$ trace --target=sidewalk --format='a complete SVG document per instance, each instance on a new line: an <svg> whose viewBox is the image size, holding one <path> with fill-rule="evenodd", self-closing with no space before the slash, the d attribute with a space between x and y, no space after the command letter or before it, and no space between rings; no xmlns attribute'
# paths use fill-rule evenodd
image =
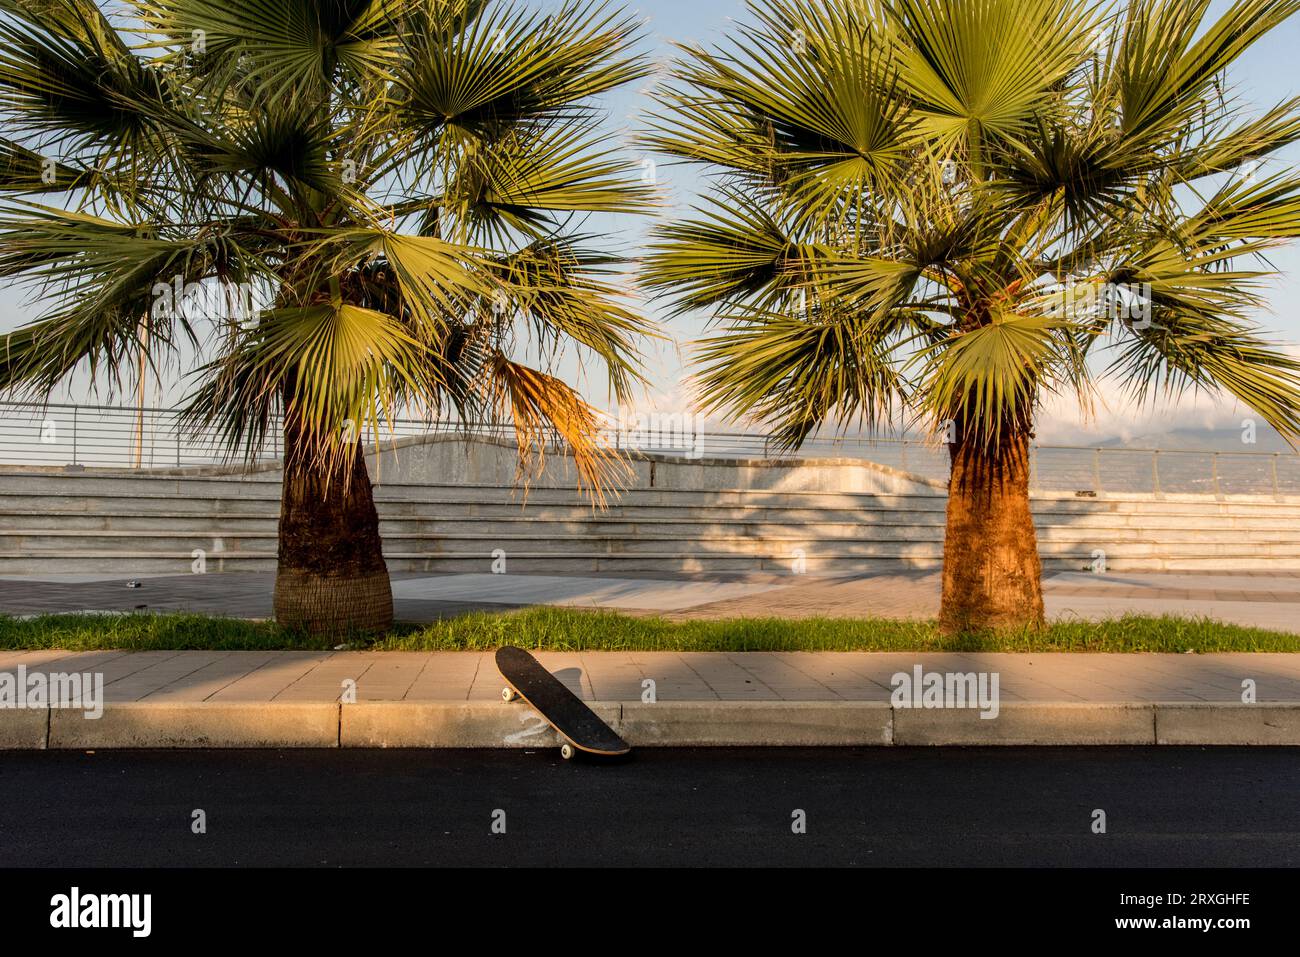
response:
<svg viewBox="0 0 1300 957"><path fill-rule="evenodd" d="M601 652L538 654L539 659L635 746L764 745L1167 744L1300 744L1300 655L1258 654L735 653ZM102 718L87 718L81 710L0 708L0 748L232 747L545 747L559 741L528 705L501 702L502 683L490 653L242 652L94 652L0 652L0 674L102 674L105 702ZM980 708L893 707L893 674L927 672L998 676L997 716L982 717ZM1243 681L1254 681L1258 704L1242 703Z"/></svg>

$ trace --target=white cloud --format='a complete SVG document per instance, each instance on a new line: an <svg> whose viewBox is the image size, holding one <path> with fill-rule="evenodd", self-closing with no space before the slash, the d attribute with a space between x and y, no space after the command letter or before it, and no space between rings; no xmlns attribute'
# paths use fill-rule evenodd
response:
<svg viewBox="0 0 1300 957"><path fill-rule="evenodd" d="M1233 400L1190 391L1178 397L1153 396L1143 406L1136 403L1114 383L1100 383L1091 416L1082 411L1074 395L1068 393L1049 397L1039 414L1036 424L1036 439L1043 444L1068 445L1089 444L1110 439L1130 440L1146 435L1166 433L1177 430L1207 430L1239 428L1243 417L1251 416L1250 410Z"/></svg>

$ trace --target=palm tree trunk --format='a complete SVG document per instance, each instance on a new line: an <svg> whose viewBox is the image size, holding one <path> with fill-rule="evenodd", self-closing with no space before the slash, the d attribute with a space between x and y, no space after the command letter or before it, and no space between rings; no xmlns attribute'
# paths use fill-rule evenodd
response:
<svg viewBox="0 0 1300 957"><path fill-rule="evenodd" d="M992 446L972 438L958 440L949 445L951 464L944 556L940 626L947 633L988 628L1040 627L1044 621L1040 559L1029 500L1029 431L1017 429Z"/></svg>
<svg viewBox="0 0 1300 957"><path fill-rule="evenodd" d="M351 457L345 456L333 474L326 475L311 464L292 428L285 428L285 466L279 526L279 550L274 602L276 620L282 626L317 633L383 632L393 624L393 606L390 580L383 554L373 490L360 442Z"/></svg>

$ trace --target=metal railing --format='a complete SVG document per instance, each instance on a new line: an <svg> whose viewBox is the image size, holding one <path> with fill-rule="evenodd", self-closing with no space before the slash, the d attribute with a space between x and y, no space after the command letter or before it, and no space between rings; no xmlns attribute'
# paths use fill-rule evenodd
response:
<svg viewBox="0 0 1300 957"><path fill-rule="evenodd" d="M154 469L227 463L216 433L191 433L179 428L175 410L106 405L0 402L0 465ZM1031 449L1031 483L1040 491L1282 496L1300 494L1300 456L1285 453L1036 445ZM690 417L674 417L669 427L632 429L625 422L612 423L605 438L614 447L692 458L843 458L869 461L939 481L948 479L947 448L926 439L858 436L813 437L795 452L778 451L769 435L702 428ZM382 446L407 437L456 434L511 439L514 433L506 424L398 419L386 424ZM279 432L277 428L259 460L270 465L280 459Z"/></svg>

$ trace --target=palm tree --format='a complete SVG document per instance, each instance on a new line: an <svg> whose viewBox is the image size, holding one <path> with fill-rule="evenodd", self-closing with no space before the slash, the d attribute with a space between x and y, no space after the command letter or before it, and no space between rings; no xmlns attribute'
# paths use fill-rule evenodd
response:
<svg viewBox="0 0 1300 957"><path fill-rule="evenodd" d="M1300 434L1300 361L1260 338L1249 316L1265 303L1266 251L1300 234L1300 180L1292 169L1264 174L1261 160L1300 137L1300 97L1250 117L1224 86L1225 71L1257 41L1300 7L1296 0L1239 0L1218 19L1207 19L1208 0L1134 0L1122 5L1084 0L753 0L752 21L720 48L685 47L659 90L647 140L657 149L714 172L707 196L687 219L658 227L643 278L682 311L710 310L715 326L698 346L698 390L710 410L762 421L790 448L824 425L878 429L916 423L947 444L951 460L940 623L949 630L1042 623L1041 569L1028 498L1030 445L1040 400L1061 390L1088 406L1108 376L1142 400L1197 390L1228 394L1253 409L1293 443Z"/></svg>
<svg viewBox="0 0 1300 957"><path fill-rule="evenodd" d="M285 460L274 610L281 624L320 630L382 629L392 622L391 592L362 445L398 413L494 418L514 424L523 466L533 465L555 435L572 449L582 480L602 488L618 465L600 442L598 413L550 365L567 345L603 364L620 401L639 380L637 344L650 327L624 306L617 278L622 259L580 232L585 213L638 213L652 199L638 169L610 154L598 134L597 96L645 74L636 22L598 3L567 1L547 16L491 0L129 0L127 14L112 20L89 0L0 0L0 276L33 284L49 306L43 318L5 337L0 350L0 389L43 397L80 367L110 390L194 347L204 356L181 409L185 428L213 431L229 456L256 456L283 421ZM261 311L197 310L185 289L247 293Z"/></svg>

